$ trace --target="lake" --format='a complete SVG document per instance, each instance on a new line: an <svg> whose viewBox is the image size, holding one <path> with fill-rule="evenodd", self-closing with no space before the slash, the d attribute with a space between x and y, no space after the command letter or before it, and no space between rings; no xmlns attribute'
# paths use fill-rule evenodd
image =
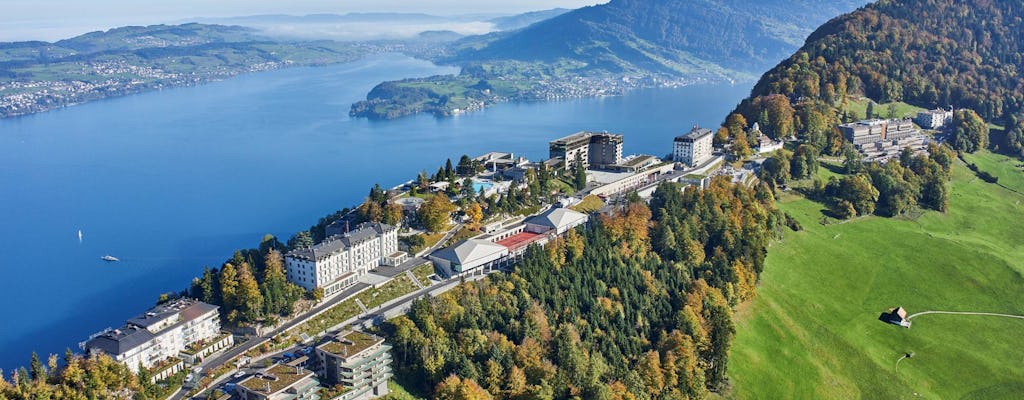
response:
<svg viewBox="0 0 1024 400"><path fill-rule="evenodd" d="M585 129L625 134L625 153L670 154L673 137L696 125L717 126L736 103L748 94L751 85L709 85L635 91L620 97L494 106L481 112L444 119L423 115L391 121L372 121L348 118L348 107L381 81L454 72L458 69L387 53L349 64L318 68L300 68L247 75L221 82L106 100L41 114L0 121L0 247L4 275L0 282L0 319L8 327L0 332L0 365L5 371L28 362L32 351L61 354L100 329L117 326L153 304L160 293L185 289L205 265L218 266L238 248L255 247L263 235L270 232L284 241L330 212L360 203L374 182L389 187L414 178L419 171L433 172L449 158L502 150L536 159L547 158L547 141ZM100 259L109 253L123 261L111 264Z"/></svg>

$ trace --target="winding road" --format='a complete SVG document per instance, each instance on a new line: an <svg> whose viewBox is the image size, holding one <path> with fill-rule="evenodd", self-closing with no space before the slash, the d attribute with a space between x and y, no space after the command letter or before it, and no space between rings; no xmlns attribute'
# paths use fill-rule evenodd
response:
<svg viewBox="0 0 1024 400"><path fill-rule="evenodd" d="M993 316L1010 318L1024 319L1024 316L1019 315L1001 314L997 313L975 312L942 311L925 311L910 315L905 319L910 320L921 315L936 314L959 315Z"/></svg>

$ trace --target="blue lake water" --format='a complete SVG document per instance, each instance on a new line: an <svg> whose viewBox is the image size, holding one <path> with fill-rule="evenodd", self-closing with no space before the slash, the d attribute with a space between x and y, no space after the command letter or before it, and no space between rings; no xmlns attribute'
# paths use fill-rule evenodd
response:
<svg viewBox="0 0 1024 400"><path fill-rule="evenodd" d="M375 182L389 187L413 178L420 170L434 171L449 158L500 150L545 159L548 140L581 130L603 130L625 134L625 153L669 154L673 137L695 125L716 126L749 91L750 85L698 86L637 91L621 97L496 106L481 112L445 119L424 115L382 122L348 118L348 106L382 80L456 72L455 68L441 67L399 55L381 55L350 64L329 67L293 69L248 75L222 82L113 99L0 122L0 253L3 261L0 282L0 366L6 370L28 363L30 352L59 353L105 327L114 327L153 304L159 293L184 289L205 265L216 266L231 256L233 249L254 246L268 232L284 240L329 212L360 202ZM99 258L107 254L121 258L121 263L106 263Z"/></svg>

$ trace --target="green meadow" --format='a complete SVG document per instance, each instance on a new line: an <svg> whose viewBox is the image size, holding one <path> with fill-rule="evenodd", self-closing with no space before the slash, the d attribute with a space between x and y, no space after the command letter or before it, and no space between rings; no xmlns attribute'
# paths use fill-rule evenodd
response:
<svg viewBox="0 0 1024 400"><path fill-rule="evenodd" d="M757 297L738 312L736 336L729 365L732 388L724 397L743 399L852 399L1018 399L1024 396L1024 320L983 316L925 315L914 319L910 330L879 321L880 314L895 306L904 306L910 314L930 310L989 312L1024 315L1024 194L1024 175L1020 161L989 153L968 155L968 160L1000 178L997 186L978 179L961 163L957 163L950 187L950 210L946 213L926 212L903 218L867 217L829 225L821 225L822 205L788 193L779 198L780 207L799 220L805 230L787 233L784 241L771 246ZM900 362L897 372L896 361L909 352L914 356Z"/></svg>

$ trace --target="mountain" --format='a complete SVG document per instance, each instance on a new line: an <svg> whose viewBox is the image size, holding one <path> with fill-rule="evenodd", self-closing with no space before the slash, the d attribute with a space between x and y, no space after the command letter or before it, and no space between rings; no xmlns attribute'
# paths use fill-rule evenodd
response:
<svg viewBox="0 0 1024 400"><path fill-rule="evenodd" d="M571 11L570 9L558 8L553 9L529 12L516 15L499 17L488 20L495 25L495 30L504 31L521 29L541 21L553 18Z"/></svg>
<svg viewBox="0 0 1024 400"><path fill-rule="evenodd" d="M613 0L606 4L581 8L535 24L521 30L464 39L448 62L472 62L502 60L545 62L568 59L586 63L592 68L608 70L613 72L639 70L673 73L688 72L679 67L707 62L732 70L751 73L763 71L790 54L815 27L830 18L864 4L864 0L842 0L823 2L808 0L675 0L663 1L641 0Z"/></svg>
<svg viewBox="0 0 1024 400"><path fill-rule="evenodd" d="M1019 74L1024 65L1024 3L1015 1L965 0L894 0L880 2L830 21L815 31L800 50L765 74L753 89L752 98L745 101L737 110L749 118L756 118L767 98L773 95L783 95L791 99L801 99L796 105L813 103L832 108L840 108L847 99L862 96L881 103L902 102L925 108L945 107L970 108L986 119L1007 125L1006 135L993 142L1004 149L1019 154L1024 145L1024 83ZM798 115L804 107L797 107L798 119L809 117Z"/></svg>

